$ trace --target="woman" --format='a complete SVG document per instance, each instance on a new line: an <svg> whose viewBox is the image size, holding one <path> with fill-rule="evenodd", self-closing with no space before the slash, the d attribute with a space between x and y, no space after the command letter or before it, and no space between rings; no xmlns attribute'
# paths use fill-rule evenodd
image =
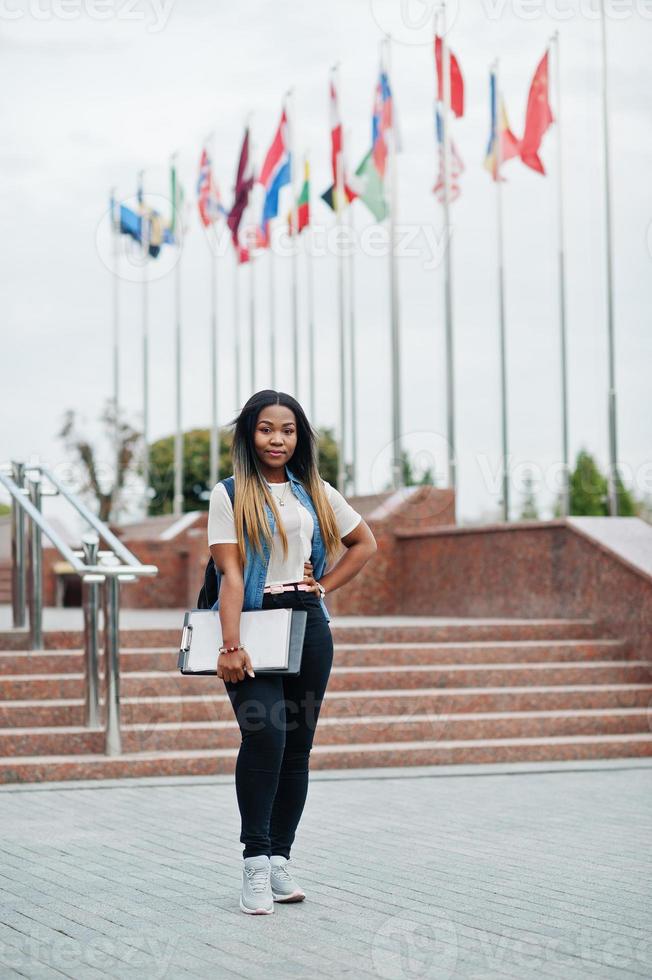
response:
<svg viewBox="0 0 652 980"><path fill-rule="evenodd" d="M217 659L217 675L224 681L242 736L235 772L236 793L240 812L244 862L240 906L243 912L256 914L273 913L274 903L304 900L305 895L286 866L307 795L310 750L333 659L333 642L323 596L353 579L377 549L375 539L367 524L336 489L318 476L316 436L300 404L289 394L265 389L251 396L236 419L232 451L235 493L233 505L222 481L211 492L208 522L208 543L220 580L218 604L224 647ZM300 674L293 676L254 674L248 652L240 644L240 612L247 608L300 608L308 611ZM325 573L325 568L340 552L342 542L347 550L339 562Z"/></svg>

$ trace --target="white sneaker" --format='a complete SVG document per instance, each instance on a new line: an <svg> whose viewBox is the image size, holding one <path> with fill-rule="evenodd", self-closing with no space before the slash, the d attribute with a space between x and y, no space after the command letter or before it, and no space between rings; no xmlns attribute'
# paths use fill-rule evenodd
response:
<svg viewBox="0 0 652 980"><path fill-rule="evenodd" d="M270 881L270 860L267 854L244 858L242 890L240 900L240 908L243 912L251 914L269 914L274 912L273 899Z"/></svg>
<svg viewBox="0 0 652 980"><path fill-rule="evenodd" d="M305 899L305 894L292 877L287 868L287 860L284 856L278 855L272 855L270 860L271 864L271 890L274 901L283 902L296 902Z"/></svg>

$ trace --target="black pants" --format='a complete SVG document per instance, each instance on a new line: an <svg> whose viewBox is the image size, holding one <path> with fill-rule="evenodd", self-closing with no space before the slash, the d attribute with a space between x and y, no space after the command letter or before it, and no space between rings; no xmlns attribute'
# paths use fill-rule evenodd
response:
<svg viewBox="0 0 652 980"><path fill-rule="evenodd" d="M262 854L290 856L290 851L307 796L309 776L309 757L320 709L333 662L333 643L331 631L316 594L305 591L288 591L281 593L263 595L263 608L287 607L304 609L308 612L300 673L294 676L268 674L246 675L243 681L224 683L235 712L242 736L235 772L236 793L241 817L241 841L244 845L243 858Z"/></svg>

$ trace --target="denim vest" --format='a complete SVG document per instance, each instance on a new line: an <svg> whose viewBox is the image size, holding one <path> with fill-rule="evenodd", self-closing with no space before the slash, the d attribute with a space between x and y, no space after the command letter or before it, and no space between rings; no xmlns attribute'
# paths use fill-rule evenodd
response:
<svg viewBox="0 0 652 980"><path fill-rule="evenodd" d="M251 545L245 529L245 544L246 560L244 570L244 594L243 611L262 608L264 587L269 563L270 550L264 538L261 542L264 554L264 558ZM310 559L313 565L313 578L319 580L324 573L326 565L326 551L323 541L317 515L311 498L303 486L286 464L285 469L291 490L299 502L306 508L313 518L313 527L312 548ZM264 502L272 536L275 530L275 518L269 504ZM221 574L216 565L218 598L211 609L215 610L219 609L219 593ZM320 597L320 603L328 623L330 618L324 599ZM231 475L222 482L226 484L235 480Z"/></svg>

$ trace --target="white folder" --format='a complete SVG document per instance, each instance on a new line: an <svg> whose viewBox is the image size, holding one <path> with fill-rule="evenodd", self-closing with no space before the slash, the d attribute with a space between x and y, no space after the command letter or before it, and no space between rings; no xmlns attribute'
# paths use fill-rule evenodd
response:
<svg viewBox="0 0 652 980"><path fill-rule="evenodd" d="M240 640L250 657L254 672L270 672L299 673L307 611L287 608L251 610L240 613ZM223 642L219 610L189 610L185 615L178 662L178 666L183 674L216 674L219 649Z"/></svg>

